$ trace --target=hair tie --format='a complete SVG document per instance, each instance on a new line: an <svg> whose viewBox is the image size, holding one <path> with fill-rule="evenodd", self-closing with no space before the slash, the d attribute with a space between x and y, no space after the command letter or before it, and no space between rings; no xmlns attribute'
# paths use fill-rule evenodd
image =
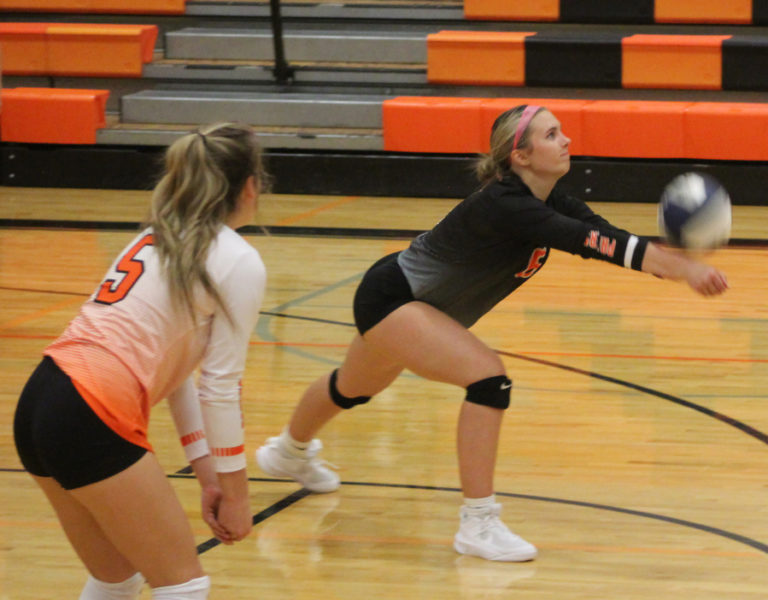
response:
<svg viewBox="0 0 768 600"><path fill-rule="evenodd" d="M208 145L208 141L206 135L201 132L198 129L194 132L201 138L206 149L209 149Z"/></svg>
<svg viewBox="0 0 768 600"><path fill-rule="evenodd" d="M526 107L523 111L517 126L512 147L513 150L517 149L519 141L535 115L542 106L530 104L526 106Z"/></svg>

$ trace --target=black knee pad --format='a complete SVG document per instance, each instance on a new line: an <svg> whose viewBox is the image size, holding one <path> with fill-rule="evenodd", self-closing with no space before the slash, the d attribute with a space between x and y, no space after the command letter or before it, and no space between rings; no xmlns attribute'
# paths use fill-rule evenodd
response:
<svg viewBox="0 0 768 600"><path fill-rule="evenodd" d="M500 375L487 378L476 382L467 386L467 394L465 398L466 401L481 405L499 409L507 409L510 403L510 398L512 383L510 379L504 375Z"/></svg>
<svg viewBox="0 0 768 600"><path fill-rule="evenodd" d="M369 396L360 396L352 398L349 398L341 394L338 389L336 384L338 368L331 373L329 384L329 393L331 398L336 405L344 409L349 409L357 405L366 403L372 398Z"/></svg>

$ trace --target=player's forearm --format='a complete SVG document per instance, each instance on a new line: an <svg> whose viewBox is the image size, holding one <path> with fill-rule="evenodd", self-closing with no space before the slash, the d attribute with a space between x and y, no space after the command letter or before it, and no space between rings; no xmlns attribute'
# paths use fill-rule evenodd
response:
<svg viewBox="0 0 768 600"><path fill-rule="evenodd" d="M692 265L697 263L689 258L679 253L666 250L653 243L649 243L646 250L642 263L641 270L665 279L679 281L687 278L687 274Z"/></svg>
<svg viewBox="0 0 768 600"><path fill-rule="evenodd" d="M215 470L212 457L209 454L193 460L190 463L201 488L212 486L218 487L220 486L219 479Z"/></svg>
<svg viewBox="0 0 768 600"><path fill-rule="evenodd" d="M247 499L248 495L248 482L246 468L241 470L229 472L218 472L218 479L222 494L225 499Z"/></svg>

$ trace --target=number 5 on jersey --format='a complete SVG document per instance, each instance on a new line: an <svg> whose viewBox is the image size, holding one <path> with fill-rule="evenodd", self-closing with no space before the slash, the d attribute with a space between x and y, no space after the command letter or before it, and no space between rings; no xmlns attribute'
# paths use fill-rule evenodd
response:
<svg viewBox="0 0 768 600"><path fill-rule="evenodd" d="M527 279L534 275L543 265L542 260L547 258L548 248L535 248L531 254L527 268L515 274L515 277Z"/></svg>
<svg viewBox="0 0 768 600"><path fill-rule="evenodd" d="M103 281L95 298L95 301L104 304L112 304L124 299L144 272L144 264L142 260L135 258L136 256L145 246L152 245L154 239L150 233L144 236L122 256L115 268L118 273L124 273L123 277L118 280L109 278Z"/></svg>

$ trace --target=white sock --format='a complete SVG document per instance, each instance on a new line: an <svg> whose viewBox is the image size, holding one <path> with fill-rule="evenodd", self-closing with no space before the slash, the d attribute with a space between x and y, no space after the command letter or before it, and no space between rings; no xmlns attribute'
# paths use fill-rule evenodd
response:
<svg viewBox="0 0 768 600"><path fill-rule="evenodd" d="M306 457L306 452L311 442L301 442L296 440L291 436L287 426L280 436L280 446L289 455L301 458Z"/></svg>
<svg viewBox="0 0 768 600"><path fill-rule="evenodd" d="M495 493L487 497L477 498L472 498L464 497L464 506L473 512L481 512L488 509L491 506L496 503Z"/></svg>
<svg viewBox="0 0 768 600"><path fill-rule="evenodd" d="M98 580L92 576L89 577L80 595L80 600L135 600L138 596L145 581L143 576L137 572L131 577L122 582L112 583L105 582Z"/></svg>
<svg viewBox="0 0 768 600"><path fill-rule="evenodd" d="M207 600L210 587L210 578L207 576L202 576L177 585L152 588L152 598L155 600Z"/></svg>

